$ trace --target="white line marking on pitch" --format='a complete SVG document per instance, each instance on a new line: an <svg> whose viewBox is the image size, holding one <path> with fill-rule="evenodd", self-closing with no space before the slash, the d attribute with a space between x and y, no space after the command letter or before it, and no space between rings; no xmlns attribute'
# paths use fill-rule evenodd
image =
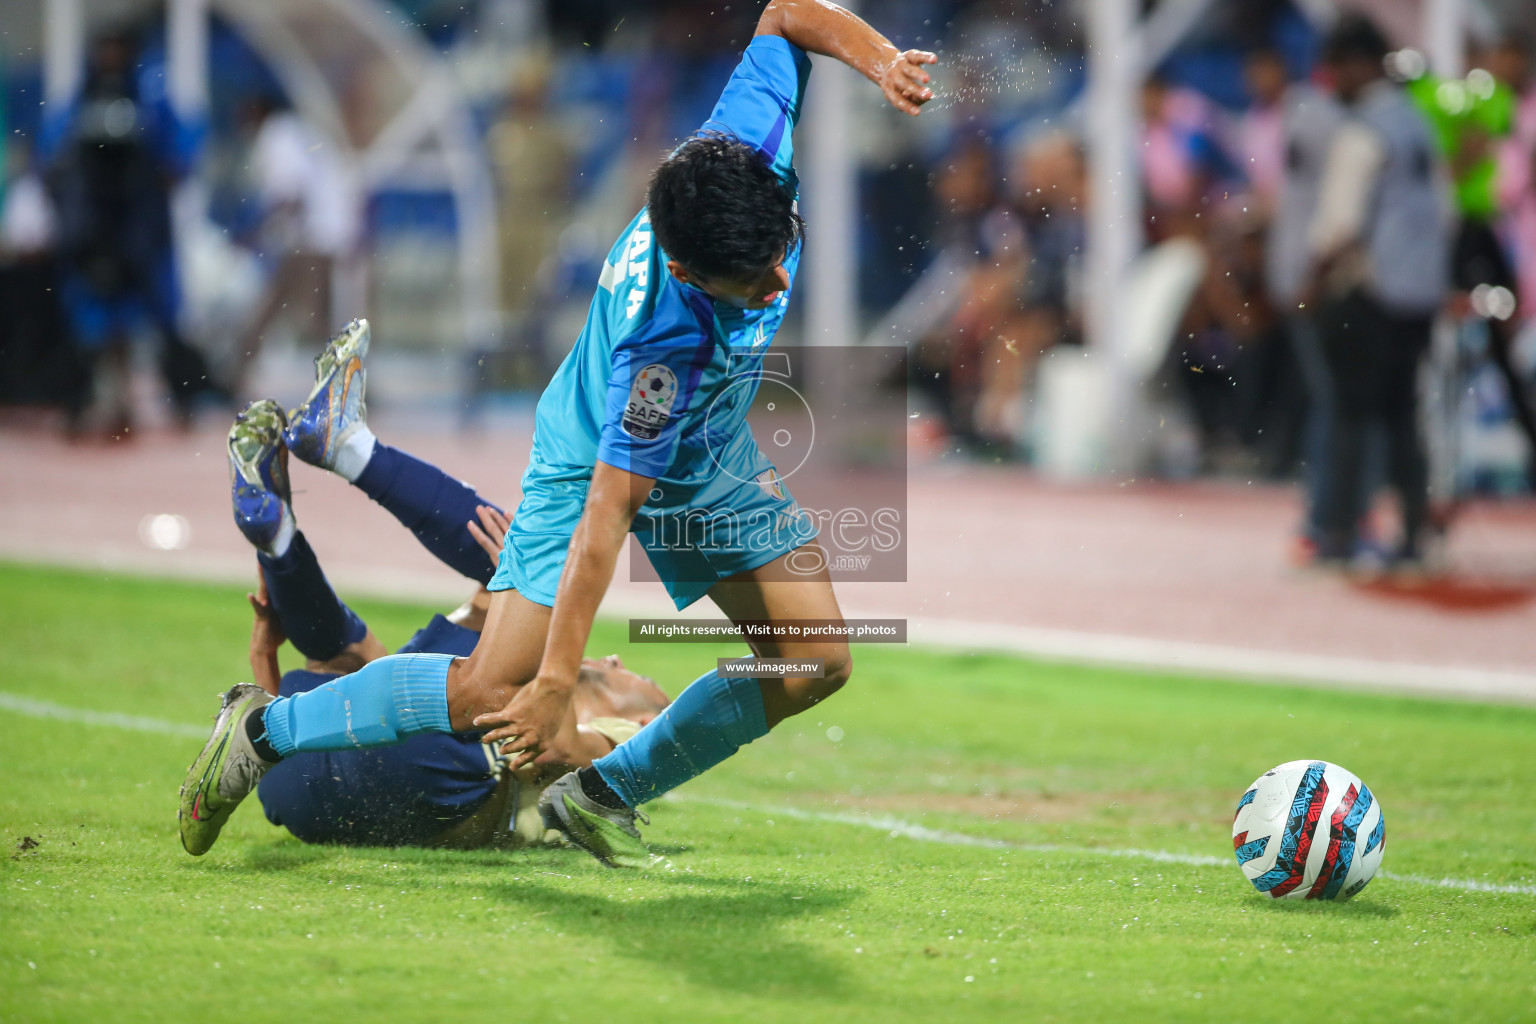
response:
<svg viewBox="0 0 1536 1024"><path fill-rule="evenodd" d="M132 715L73 708L11 694L0 692L0 708L37 718L51 718L79 724L96 725L145 732L202 738L207 738L209 728Z"/></svg>
<svg viewBox="0 0 1536 1024"><path fill-rule="evenodd" d="M1201 867L1226 866L1227 859L1209 856L1130 848L1095 848L1048 844L1030 844L931 828L889 816L871 816L842 812L826 812L787 807L767 807L727 799L689 796L673 793L666 800L735 809L796 820L841 824L883 831L888 835L945 845L1134 859ZM205 727L133 715L74 708L0 691L0 709L36 718L203 739L209 730ZM1495 893L1536 895L1536 886L1507 885L1446 877L1438 879L1420 875L1402 875L1381 870L1379 876L1390 880L1428 886Z"/></svg>
<svg viewBox="0 0 1536 1024"><path fill-rule="evenodd" d="M847 812L826 812L787 807L767 807L721 798L700 797L674 793L665 798L681 803L692 803L759 813L765 816L848 825L882 831L891 836L946 845L1033 852L1138 859L1200 867L1227 867L1231 860L1212 856L1130 848L1101 848L1046 844L1032 844L935 829L888 816L859 815ZM1439 879L1426 876L1379 871L1378 876L1389 880L1427 886L1496 893L1536 895L1536 886L1509 885L1446 877Z"/></svg>
<svg viewBox="0 0 1536 1024"><path fill-rule="evenodd" d="M850 597L843 609L849 617L906 617L909 643L914 648L1014 654L1040 660L1094 665L1153 672L1171 671L1242 682L1278 682L1357 692L1389 692L1431 697L1536 704L1536 673L1377 660L1363 657L1241 647L1084 631L903 615L888 608L858 607ZM677 615L663 597L626 591L608 593L601 608L604 616L656 618Z"/></svg>

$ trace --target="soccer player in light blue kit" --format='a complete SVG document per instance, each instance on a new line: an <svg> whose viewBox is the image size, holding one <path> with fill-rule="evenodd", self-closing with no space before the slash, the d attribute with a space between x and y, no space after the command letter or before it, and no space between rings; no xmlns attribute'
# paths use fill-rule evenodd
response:
<svg viewBox="0 0 1536 1024"><path fill-rule="evenodd" d="M305 694L274 700L249 688L232 689L181 794L183 841L204 849L268 766L294 752L377 746L420 732L480 728L514 754L511 765L570 763L571 696L590 628L627 533L635 532L679 609L707 594L732 621L842 620L810 517L802 514L746 425L759 367L785 312L802 247L791 142L810 71L807 51L829 55L863 73L897 109L915 115L932 96L925 69L934 54L897 48L857 16L822 0L772 0L709 121L657 168L643 209L610 251L585 328L539 403L531 462L491 589L495 593L480 642L468 658L429 654L387 657ZM822 661L822 677L731 679L707 671L639 735L547 789L541 807L546 823L611 867L645 864L634 809L711 768L785 719L815 706L846 682L852 665L843 640L750 640L757 656ZM340 358L331 401L312 399L291 425L289 447L322 446L342 459L373 440L349 409Z"/></svg>

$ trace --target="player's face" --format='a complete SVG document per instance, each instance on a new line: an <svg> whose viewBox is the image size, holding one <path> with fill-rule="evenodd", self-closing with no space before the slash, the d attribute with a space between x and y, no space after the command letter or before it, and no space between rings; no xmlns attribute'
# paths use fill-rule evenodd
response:
<svg viewBox="0 0 1536 1024"><path fill-rule="evenodd" d="M674 261L669 264L669 269L681 281L699 288L717 300L746 310L762 310L773 304L790 284L789 273L780 262L762 274L743 281L735 281L724 279L705 279L689 271Z"/></svg>
<svg viewBox="0 0 1536 1024"><path fill-rule="evenodd" d="M1251 58L1245 68L1245 77L1250 94L1261 104L1270 105L1279 101L1287 85L1287 75L1284 63L1273 54L1261 53Z"/></svg>
<svg viewBox="0 0 1536 1024"><path fill-rule="evenodd" d="M599 685L593 686L589 711L595 717L619 717L646 724L671 702L654 680L626 669L619 655L615 654L599 659L583 659L583 678L590 678Z"/></svg>
<svg viewBox="0 0 1536 1024"><path fill-rule="evenodd" d="M1361 91L1381 74L1380 62L1368 57L1352 55L1336 61L1331 66L1335 89L1340 98L1347 103L1353 103Z"/></svg>

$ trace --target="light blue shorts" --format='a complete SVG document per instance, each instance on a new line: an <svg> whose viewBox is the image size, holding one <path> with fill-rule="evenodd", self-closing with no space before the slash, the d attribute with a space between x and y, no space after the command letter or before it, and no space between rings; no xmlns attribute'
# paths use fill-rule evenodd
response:
<svg viewBox="0 0 1536 1024"><path fill-rule="evenodd" d="M753 458L733 461L733 472L723 471L703 486L683 486L661 481L631 528L679 611L703 597L715 583L736 574L761 567L815 539L819 532L815 517L801 509L770 462L752 447ZM493 591L514 589L533 602L552 607L573 532L584 508L589 481L542 481L524 478L524 496L515 513L495 573L487 587Z"/></svg>

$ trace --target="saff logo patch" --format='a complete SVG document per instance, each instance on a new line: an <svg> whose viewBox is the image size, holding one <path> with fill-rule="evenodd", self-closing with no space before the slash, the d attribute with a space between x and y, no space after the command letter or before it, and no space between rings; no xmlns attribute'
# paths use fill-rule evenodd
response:
<svg viewBox="0 0 1536 1024"><path fill-rule="evenodd" d="M640 440L653 440L658 436L669 420L677 389L676 375L664 364L650 364L642 369L635 378L620 426L625 432Z"/></svg>
<svg viewBox="0 0 1536 1024"><path fill-rule="evenodd" d="M770 469L756 476L755 480L759 487L768 497L780 500L786 498L782 482L776 470Z"/></svg>

